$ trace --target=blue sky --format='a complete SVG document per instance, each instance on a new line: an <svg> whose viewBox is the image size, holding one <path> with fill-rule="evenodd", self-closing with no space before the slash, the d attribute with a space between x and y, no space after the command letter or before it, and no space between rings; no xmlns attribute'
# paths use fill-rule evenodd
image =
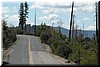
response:
<svg viewBox="0 0 100 67"><path fill-rule="evenodd" d="M54 1L48 0L33 0L31 1L27 1L27 2L29 6L29 18L28 18L26 23L29 24L34 25L34 12L36 7L37 19L37 25L39 25L43 22L47 23L46 24L46 25L50 25L51 26L53 22L55 27L56 27L60 25L62 27L69 29L70 15L71 9L71 5L72 1L64 0L52 0ZM96 1L88 1L84 0L86 1L74 1L74 7L75 21L75 25L79 25L78 26L79 29L83 29L83 21L84 23L84 29L87 30L95 30L95 4L94 6L95 2ZM2 14L3 18L5 17L7 21L8 26L18 26L19 22L18 14L19 8L21 2L19 0L18 2L14 1L16 2L12 1L14 2L8 1L2 1Z"/></svg>

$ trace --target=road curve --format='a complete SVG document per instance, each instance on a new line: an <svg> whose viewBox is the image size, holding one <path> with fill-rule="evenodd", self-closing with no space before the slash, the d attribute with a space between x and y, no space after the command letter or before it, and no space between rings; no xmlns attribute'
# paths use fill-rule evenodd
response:
<svg viewBox="0 0 100 67"><path fill-rule="evenodd" d="M17 43L16 45L12 50L10 54L9 63L12 64L23 64L21 65L25 64L28 65L26 64L30 65L28 64L33 65L40 65L38 64L43 65L41 64L46 65L44 64L49 65L47 64L52 65L59 65L57 64L61 65L63 63L61 63L53 57L51 56L46 52L45 51L43 47L41 42L38 37L26 35L18 35L19 39L20 38Z"/></svg>

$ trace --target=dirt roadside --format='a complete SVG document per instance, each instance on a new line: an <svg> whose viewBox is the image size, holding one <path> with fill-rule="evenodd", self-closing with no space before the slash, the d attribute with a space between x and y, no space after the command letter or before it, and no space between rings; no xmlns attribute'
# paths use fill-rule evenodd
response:
<svg viewBox="0 0 100 67"><path fill-rule="evenodd" d="M43 45L43 46L46 52L53 57L62 63L62 64L67 65L77 65L75 63L69 60L63 58L59 56L53 54L51 49L48 45L44 44Z"/></svg>
<svg viewBox="0 0 100 67"><path fill-rule="evenodd" d="M17 41L16 39L15 43L12 43L12 47L11 45L8 49L5 50L4 48L2 51L2 62L8 62L10 55L10 54L15 46L16 46L16 44L19 39L19 37L17 37Z"/></svg>

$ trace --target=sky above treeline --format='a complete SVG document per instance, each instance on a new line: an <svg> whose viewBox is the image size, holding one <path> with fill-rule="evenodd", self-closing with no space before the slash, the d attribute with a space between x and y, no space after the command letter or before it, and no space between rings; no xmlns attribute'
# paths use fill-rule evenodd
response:
<svg viewBox="0 0 100 67"><path fill-rule="evenodd" d="M27 18L27 22L25 23L29 24L34 25L35 11L35 7L36 9L36 25L40 25L42 22L45 23L46 23L46 25L52 26L52 23L54 23L54 27L56 27L60 25L60 26L64 28L69 29L70 20L71 12L72 1L73 2L72 0L67 1L69 0L33 0L29 1L27 0L28 5L29 9L29 15L28 13L29 18ZM96 29L95 24L96 26L95 15L95 3L98 1L91 0L87 1L89 0L85 1L87 0L81 1L83 0L79 1L81 0L77 1L78 0L74 1L74 13L75 17L74 22L75 20L75 25L79 25L78 26L79 29L83 29L83 22L84 24L84 29L87 30L94 30ZM26 1L9 1L5 0L7 1L2 1L1 3L2 7L1 5L2 9L2 18L6 18L7 22L7 25L10 26L18 26L19 24L19 15L18 11L19 13L20 3L23 2L23 3Z"/></svg>

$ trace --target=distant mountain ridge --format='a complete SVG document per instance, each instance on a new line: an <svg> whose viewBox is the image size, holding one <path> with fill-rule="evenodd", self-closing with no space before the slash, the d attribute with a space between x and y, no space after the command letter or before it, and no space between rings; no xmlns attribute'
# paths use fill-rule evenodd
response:
<svg viewBox="0 0 100 67"><path fill-rule="evenodd" d="M96 31L94 30L84 30L84 36L87 37L93 38L93 34L97 35L96 34ZM62 34L67 36L68 38L69 34L69 29L66 29L61 27L60 30ZM57 30L59 30L59 27L53 27ZM79 32L81 31L77 30L77 34L79 35Z"/></svg>
<svg viewBox="0 0 100 67"><path fill-rule="evenodd" d="M96 34L96 31L90 30L84 30L84 36L87 37L93 38L93 34L97 35ZM69 34L69 29L66 29L62 27L60 28L62 35L66 35L68 38ZM25 30L28 32L34 32L34 24L33 26L27 25L26 26L27 29ZM53 28L59 31L59 27L55 27ZM80 31L78 30L77 30L77 31L78 36ZM38 28L40 25L35 26Z"/></svg>

